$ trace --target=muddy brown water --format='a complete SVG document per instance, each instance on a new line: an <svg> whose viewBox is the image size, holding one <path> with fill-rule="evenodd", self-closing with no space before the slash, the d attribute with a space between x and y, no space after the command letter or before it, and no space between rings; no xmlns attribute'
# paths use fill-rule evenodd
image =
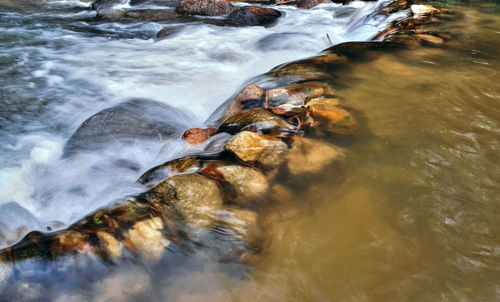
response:
<svg viewBox="0 0 500 302"><path fill-rule="evenodd" d="M260 219L266 236L261 253L248 267L235 266L223 269L208 260L203 266L191 267L184 258L183 265L161 264L155 269L135 263L116 269L117 274L80 291L57 296L58 301L116 301L144 299L163 301L493 301L500 300L500 199L500 171L498 167L500 146L500 15L475 7L453 6L465 15L462 19L446 23L443 29L456 35L457 47L441 48L430 47L371 55L365 60L352 63L350 73L344 73L338 95L346 105L355 110L363 126L355 137L338 141L346 152L346 162L340 167L332 167L319 175L304 179L297 186L292 200L266 208ZM158 278L162 269L175 270L165 279ZM29 293L35 295L43 290L32 285ZM98 277L85 275L80 277L94 280ZM96 274L104 268L94 265ZM79 275L77 268L69 275Z"/></svg>

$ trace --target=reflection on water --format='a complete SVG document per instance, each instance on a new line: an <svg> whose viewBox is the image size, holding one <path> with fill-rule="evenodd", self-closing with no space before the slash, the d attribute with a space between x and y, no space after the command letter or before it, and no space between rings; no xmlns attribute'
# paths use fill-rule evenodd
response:
<svg viewBox="0 0 500 302"><path fill-rule="evenodd" d="M0 266L0 280L10 272L22 277L24 284L0 284L0 291L4 291L12 298L28 300L42 293L44 284L57 280L61 284L53 288L59 301L109 300L197 301L201 300L236 301L336 301L493 301L499 299L500 257L499 201L500 173L498 168L500 143L500 92L499 81L500 16L462 7L464 17L441 28L455 34L459 44L449 48L424 48L372 55L366 60L352 62L350 73L342 73L344 86L337 93L346 103L357 111L363 127L355 139L340 142L347 151L347 160L341 172L333 169L297 185L296 195L288 202L267 207L260 222L265 233L262 252L249 266L213 261L213 256L202 250L187 255L175 254L166 264L128 263L115 267L85 259L88 270L80 270L77 265L67 272L61 263L55 263L51 280L40 280L40 273L30 279L30 273L38 264L26 262L15 273L10 266ZM9 288L21 288L25 291L9 292ZM71 286L81 289L66 292Z"/></svg>

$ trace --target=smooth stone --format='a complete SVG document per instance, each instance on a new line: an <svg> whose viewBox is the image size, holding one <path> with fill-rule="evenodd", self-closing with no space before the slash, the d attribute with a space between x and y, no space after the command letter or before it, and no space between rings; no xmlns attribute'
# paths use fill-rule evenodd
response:
<svg viewBox="0 0 500 302"><path fill-rule="evenodd" d="M265 93L263 89L259 86L255 84L249 84L242 89L230 102L227 106L225 110L222 118L226 119L230 117L243 112L243 111L263 107L264 105L265 97Z"/></svg>
<svg viewBox="0 0 500 302"><path fill-rule="evenodd" d="M436 46L442 45L444 42L445 41L441 38L440 37L428 34L417 34L416 37L420 39L426 44Z"/></svg>
<svg viewBox="0 0 500 302"><path fill-rule="evenodd" d="M168 27L165 27L163 28L155 34L155 41L160 41L165 39L169 36L172 35L173 31L172 29Z"/></svg>
<svg viewBox="0 0 500 302"><path fill-rule="evenodd" d="M158 217L154 217L154 218L138 222L128 231L128 240L149 259L156 260L160 259L164 251L169 245L170 241L165 238L161 231L165 228L162 219Z"/></svg>
<svg viewBox="0 0 500 302"><path fill-rule="evenodd" d="M145 99L133 99L101 111L95 114L82 123L82 124L68 140L64 148L63 157L69 156L79 152L85 152L94 151L108 147L112 144L118 143L123 144L129 144L139 139L158 141L160 142L168 138L178 138L189 126L189 122L195 119L184 112L178 109L165 104Z"/></svg>
<svg viewBox="0 0 500 302"><path fill-rule="evenodd" d="M321 171L335 160L339 160L344 158L344 154L340 149L319 140L311 139L298 136L294 136L292 142L291 147L287 156L287 167L291 175L296 176L307 174L314 174Z"/></svg>
<svg viewBox="0 0 500 302"><path fill-rule="evenodd" d="M173 176L162 182L148 192L148 199L152 204L159 203L163 203L170 206L185 219L186 222L193 225L207 225L209 222L209 217L213 211L221 208L223 203L222 196L216 182L196 173L187 173Z"/></svg>
<svg viewBox="0 0 500 302"><path fill-rule="evenodd" d="M232 134L242 131L248 131L266 133L289 133L295 131L295 126L287 122L280 117L265 109L260 108L258 109L253 109L231 117L224 121L217 131L222 132L226 132Z"/></svg>
<svg viewBox="0 0 500 302"><path fill-rule="evenodd" d="M238 165L228 165L226 166L220 166L215 168L224 176L225 180L231 184L235 191L237 196L234 202L242 206L251 206L253 202L257 202L263 200L268 192L269 188L269 184L267 179L263 173L252 168Z"/></svg>
<svg viewBox="0 0 500 302"><path fill-rule="evenodd" d="M98 231L96 234L102 246L107 253L108 254L112 256L117 258L121 257L123 245L115 238L110 234L106 232L102 231Z"/></svg>
<svg viewBox="0 0 500 302"><path fill-rule="evenodd" d="M283 104L277 107L271 108L270 107L270 111L275 114L287 118L304 115L307 112L308 108L304 106L300 105Z"/></svg>
<svg viewBox="0 0 500 302"><path fill-rule="evenodd" d="M255 6L243 6L235 9L228 17L228 22L234 25L239 25L254 26L258 25L267 26L272 24L282 15L281 12L275 9Z"/></svg>
<svg viewBox="0 0 500 302"><path fill-rule="evenodd" d="M217 16L230 14L235 8L231 5L229 1L225 0L181 0L177 7L176 11L182 14L204 15L209 16Z"/></svg>
<svg viewBox="0 0 500 302"><path fill-rule="evenodd" d="M231 135L227 133L223 132L215 135L211 137L206 141L203 144L203 150L210 153L223 151L226 143L232 138L232 135Z"/></svg>
<svg viewBox="0 0 500 302"><path fill-rule="evenodd" d="M280 139L263 134L246 131L242 131L232 138L226 145L226 150L236 155L241 160L245 162L258 162L269 167L275 167L280 165L284 161L285 155L288 151L287 145L282 141Z"/></svg>
<svg viewBox="0 0 500 302"><path fill-rule="evenodd" d="M358 128L358 124L356 121L348 111L340 107L327 102L323 102L319 99L306 103L310 110L310 116L314 121L312 125L319 133L325 131L331 133L345 135L355 132Z"/></svg>
<svg viewBox="0 0 500 302"><path fill-rule="evenodd" d="M193 145L198 145L204 142L209 138L214 135L217 134L217 129L216 129L212 127L207 127L209 128L193 128L186 130L182 136L182 139L189 143Z"/></svg>
<svg viewBox="0 0 500 302"><path fill-rule="evenodd" d="M295 83L284 87L271 89L266 92L266 108L270 108L277 107L284 104L297 105L304 105L308 99L332 95L335 93L335 89L328 84L323 82L311 81L302 83Z"/></svg>
<svg viewBox="0 0 500 302"><path fill-rule="evenodd" d="M297 3L297 7L304 9L309 9L323 3L327 3L330 1L326 0L299 0Z"/></svg>
<svg viewBox="0 0 500 302"><path fill-rule="evenodd" d="M419 4L415 4L410 6L410 9L415 16L421 16L434 14L439 12L439 10L429 5Z"/></svg>
<svg viewBox="0 0 500 302"><path fill-rule="evenodd" d="M158 184L162 181L170 177L178 174L196 170L201 166L201 162L197 158L193 156L184 157L177 159L172 160L150 169L141 175L137 182L149 187L154 186Z"/></svg>

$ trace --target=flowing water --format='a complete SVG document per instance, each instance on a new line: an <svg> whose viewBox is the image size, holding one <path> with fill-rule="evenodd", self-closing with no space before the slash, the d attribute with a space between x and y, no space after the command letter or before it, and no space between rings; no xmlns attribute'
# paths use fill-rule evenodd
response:
<svg viewBox="0 0 500 302"><path fill-rule="evenodd" d="M458 44L451 48L424 48L386 53L353 63L340 81L338 96L357 113L363 127L354 139L339 142L346 151L347 159L341 170L329 170L299 185L291 201L266 208L261 220L265 230L265 242L257 261L249 267L213 262L208 256L201 264L185 256L153 268L138 263L116 269L116 277L92 284L106 264L93 264L94 274L61 271L72 278L58 280L53 298L61 301L138 299L184 301L212 300L319 301L494 301L500 299L499 191L500 105L500 17L496 1L466 6L440 2L464 15L460 20L446 23L444 30L453 33ZM96 20L87 3L0 1L0 76L1 86L0 137L4 143L0 147L0 247L10 246L31 230L60 229L119 198L146 190L134 182L147 169L186 151L179 139L166 143L140 141L125 148L111 144L107 150L61 159L64 144L79 125L92 114L132 97L148 98L185 109L191 116L188 123L196 127L249 79L281 63L313 55L335 43L370 39L399 14L387 17L371 14L381 2L354 2L346 6L327 4L308 11L279 6L285 15L274 27L229 27L212 24L213 18L193 18L163 22L139 22L119 23ZM24 284L1 284L0 288L19 300L35 300L43 291L36 279ZM155 43L153 34L166 25L176 29L175 35ZM118 158L134 162L138 169L121 168L111 163ZM83 283L74 279L90 280L87 288L65 293L67 286ZM165 269L173 273L161 275Z"/></svg>

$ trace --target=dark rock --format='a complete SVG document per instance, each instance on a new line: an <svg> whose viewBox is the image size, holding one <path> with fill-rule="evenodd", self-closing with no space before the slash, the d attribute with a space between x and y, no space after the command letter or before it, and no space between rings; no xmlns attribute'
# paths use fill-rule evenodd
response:
<svg viewBox="0 0 500 302"><path fill-rule="evenodd" d="M255 6L246 6L237 8L229 15L227 20L234 25L244 25L249 26L262 25L264 26L273 24L281 15L280 11L270 8L259 7Z"/></svg>
<svg viewBox="0 0 500 302"><path fill-rule="evenodd" d="M226 132L232 134L242 131L248 131L266 133L273 133L277 134L284 133L290 133L295 131L295 127L278 116L267 110L260 108L258 109L253 109L231 117L224 121L217 131L222 132Z"/></svg>
<svg viewBox="0 0 500 302"><path fill-rule="evenodd" d="M128 20L126 19L140 20L157 21L166 20L174 18L178 16L178 14L169 10L125 10L110 8L101 8L97 13L97 18L111 20Z"/></svg>
<svg viewBox="0 0 500 302"><path fill-rule="evenodd" d="M172 160L150 169L144 173L137 181L137 182L150 187L154 186L161 182L169 177L182 173L189 171L197 170L201 166L201 162L197 158L192 156L188 156L177 159Z"/></svg>
<svg viewBox="0 0 500 302"><path fill-rule="evenodd" d="M320 4L330 2L327 0L299 0L297 3L297 7L304 9L309 9Z"/></svg>
<svg viewBox="0 0 500 302"><path fill-rule="evenodd" d="M184 14L203 15L210 16L214 16L225 15L229 14L234 10L234 6L233 6L226 0L182 0L179 4L176 9L178 13Z"/></svg>
<svg viewBox="0 0 500 302"><path fill-rule="evenodd" d="M243 88L241 92L232 99L227 106L222 118L223 120L233 116L241 113L246 110L263 107L265 99L265 93L263 89L259 86L254 84L249 84Z"/></svg>
<svg viewBox="0 0 500 302"><path fill-rule="evenodd" d="M96 113L85 121L75 132L69 139L64 148L63 158L78 152L93 151L107 147L115 143L125 144L130 143L138 139L147 140L163 141L168 138L175 138L180 136L185 129L189 128L188 124L193 118L180 110L165 104L145 99L133 99Z"/></svg>
<svg viewBox="0 0 500 302"><path fill-rule="evenodd" d="M160 41L167 38L169 36L173 34L173 30L170 28L166 27L162 29L155 34L155 41Z"/></svg>

